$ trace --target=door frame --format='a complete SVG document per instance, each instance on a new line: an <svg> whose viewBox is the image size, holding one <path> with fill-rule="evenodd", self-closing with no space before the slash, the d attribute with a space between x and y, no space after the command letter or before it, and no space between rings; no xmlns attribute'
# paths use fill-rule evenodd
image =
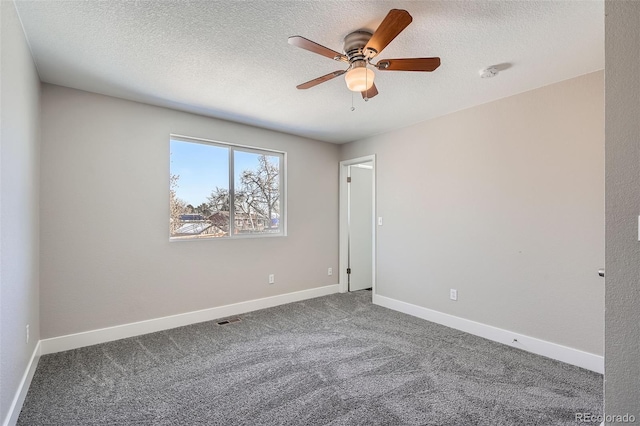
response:
<svg viewBox="0 0 640 426"><path fill-rule="evenodd" d="M376 212L377 214L376 205L376 156L374 154L346 160L340 162L339 177L339 283L339 291L342 293L348 292L348 278L347 274L348 256L348 193L349 189L347 183L348 167L352 165L367 163L373 166L372 187L372 215L371 219L372 233L372 298L376 293Z"/></svg>

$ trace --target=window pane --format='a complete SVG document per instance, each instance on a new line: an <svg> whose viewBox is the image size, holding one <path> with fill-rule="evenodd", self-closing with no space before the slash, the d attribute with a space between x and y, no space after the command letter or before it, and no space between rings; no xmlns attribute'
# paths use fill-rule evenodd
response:
<svg viewBox="0 0 640 426"><path fill-rule="evenodd" d="M170 238L188 239L229 236L229 148L199 143L171 140L170 145L171 158L170 167Z"/></svg>
<svg viewBox="0 0 640 426"><path fill-rule="evenodd" d="M276 154L272 155L268 154L243 151L236 149L234 153L234 203L235 211L234 218L234 234L250 234L281 233L281 217L280 206L281 190L280 186L281 178L281 156Z"/></svg>

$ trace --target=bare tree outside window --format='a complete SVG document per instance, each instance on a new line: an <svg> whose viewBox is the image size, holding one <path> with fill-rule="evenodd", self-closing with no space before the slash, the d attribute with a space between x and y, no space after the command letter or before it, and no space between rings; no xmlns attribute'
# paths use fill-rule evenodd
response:
<svg viewBox="0 0 640 426"><path fill-rule="evenodd" d="M274 156L260 155L244 153L245 156L254 155L257 161L257 167L243 170L239 174L239 178L236 183L236 187L234 200L236 216L237 231L247 233L278 231L279 227L280 171L279 158Z"/></svg>
<svg viewBox="0 0 640 426"><path fill-rule="evenodd" d="M229 212L229 191L228 189L216 187L207 198L208 202L208 207L214 212Z"/></svg>
<svg viewBox="0 0 640 426"><path fill-rule="evenodd" d="M179 175L170 175L170 235L174 235L177 229L181 226L180 217L185 212L186 208L186 204L181 200L177 197L176 190L178 186Z"/></svg>

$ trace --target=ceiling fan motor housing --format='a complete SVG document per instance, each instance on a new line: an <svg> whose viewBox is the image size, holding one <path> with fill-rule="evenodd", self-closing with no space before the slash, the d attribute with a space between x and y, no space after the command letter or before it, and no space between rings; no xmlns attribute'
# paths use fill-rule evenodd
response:
<svg viewBox="0 0 640 426"><path fill-rule="evenodd" d="M364 61L366 66L367 55L365 55L364 48L372 36L372 33L365 31L356 31L347 35L344 40L344 51L348 58L350 64L355 65L354 63L357 62Z"/></svg>

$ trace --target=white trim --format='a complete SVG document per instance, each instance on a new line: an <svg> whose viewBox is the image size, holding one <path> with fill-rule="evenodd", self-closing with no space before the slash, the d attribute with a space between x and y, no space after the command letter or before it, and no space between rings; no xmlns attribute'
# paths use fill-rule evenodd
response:
<svg viewBox="0 0 640 426"><path fill-rule="evenodd" d="M373 304L381 306L459 330L513 347L560 361L603 374L604 370L604 357L561 345L470 320L458 317L379 295L373 295Z"/></svg>
<svg viewBox="0 0 640 426"><path fill-rule="evenodd" d="M338 284L326 286L258 299L191 312L147 320L73 334L41 340L41 351L42 355L64 351L97 344L141 335L212 320L299 301L333 294L339 292Z"/></svg>
<svg viewBox="0 0 640 426"><path fill-rule="evenodd" d="M41 354L41 345L40 340L36 345L26 369L22 377L15 395L10 406L6 417L3 426L12 426L16 424L20 413L29 388Z"/></svg>
<svg viewBox="0 0 640 426"><path fill-rule="evenodd" d="M348 166L366 163L370 163L373 170L372 191L372 205L373 203L372 215L372 296L376 294L376 237L377 233L376 224L376 217L377 213L376 204L376 183L377 179L376 158L375 154L346 160L340 162L339 177L339 260L339 291L343 293L348 291L348 278L346 272L348 261L348 225L347 221L348 191L347 181L348 171Z"/></svg>
<svg viewBox="0 0 640 426"><path fill-rule="evenodd" d="M286 152L273 149L265 148L257 146L245 145L233 142L228 142L205 138L188 136L173 133L169 133L170 139L174 139L180 141L196 143L205 144L219 145L249 149L257 151L264 151L274 153L282 154L286 154Z"/></svg>

